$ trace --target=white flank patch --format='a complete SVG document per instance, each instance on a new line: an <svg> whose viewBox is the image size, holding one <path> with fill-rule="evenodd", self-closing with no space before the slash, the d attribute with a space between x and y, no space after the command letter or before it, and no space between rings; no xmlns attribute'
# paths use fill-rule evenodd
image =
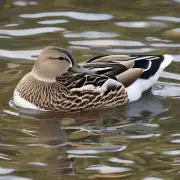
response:
<svg viewBox="0 0 180 180"><path fill-rule="evenodd" d="M137 80L127 88L126 88L128 96L128 98L130 102L138 100L141 96L142 92L140 88L140 84L144 82L141 82L141 79L139 79Z"/></svg>
<svg viewBox="0 0 180 180"><path fill-rule="evenodd" d="M164 55L164 60L161 65L159 69L155 74L154 76L153 76L148 79L139 79L137 80L126 89L128 93L128 97L130 102L138 100L141 96L143 92L151 88L157 81L160 75L164 69L165 68L172 62L173 58L173 56L169 55Z"/></svg>
<svg viewBox="0 0 180 180"><path fill-rule="evenodd" d="M164 54L164 60L161 65L162 70L163 69L167 67L172 61L174 59L172 55L170 55L166 54L165 56Z"/></svg>
<svg viewBox="0 0 180 180"><path fill-rule="evenodd" d="M147 90L152 87L153 83L154 85L158 79L160 74L162 71L162 69L159 69L156 73L155 75L148 79L139 79L137 80L127 88L128 96L130 102L138 100L141 96L143 92Z"/></svg>
<svg viewBox="0 0 180 180"><path fill-rule="evenodd" d="M33 104L26 100L20 97L19 93L15 90L17 89L15 89L13 99L16 106L24 108L38 110L39 108Z"/></svg>
<svg viewBox="0 0 180 180"><path fill-rule="evenodd" d="M128 96L130 102L138 100L141 96L143 92L151 88L157 81L159 77L161 72L162 72L162 69L159 69L154 76L153 76L148 79L139 79L137 80L127 88Z"/></svg>

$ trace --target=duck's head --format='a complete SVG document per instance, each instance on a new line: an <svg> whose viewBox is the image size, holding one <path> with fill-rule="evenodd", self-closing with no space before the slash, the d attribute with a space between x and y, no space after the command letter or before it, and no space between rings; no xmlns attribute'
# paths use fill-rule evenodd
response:
<svg viewBox="0 0 180 180"><path fill-rule="evenodd" d="M54 82L57 76L60 76L68 71L68 69L74 67L72 66L76 66L74 60L72 56L67 50L56 47L52 47L52 46L44 49L39 56L34 65L32 71L33 76L38 79L47 82Z"/></svg>

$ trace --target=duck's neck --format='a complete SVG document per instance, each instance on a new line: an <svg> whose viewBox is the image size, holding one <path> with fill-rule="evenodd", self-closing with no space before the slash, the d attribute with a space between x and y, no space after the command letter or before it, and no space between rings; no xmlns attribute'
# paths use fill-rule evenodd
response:
<svg viewBox="0 0 180 180"><path fill-rule="evenodd" d="M54 78L49 77L45 77L38 73L37 73L35 69L33 68L31 72L29 74L31 75L36 79L42 82L49 83L55 83L56 81L56 79Z"/></svg>

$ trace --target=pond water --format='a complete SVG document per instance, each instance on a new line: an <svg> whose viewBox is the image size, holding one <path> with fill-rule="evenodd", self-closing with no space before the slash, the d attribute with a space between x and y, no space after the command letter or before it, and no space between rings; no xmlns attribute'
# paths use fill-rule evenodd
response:
<svg viewBox="0 0 180 180"><path fill-rule="evenodd" d="M41 0L5 0L0 2L0 131L0 179L7 180L54 179L94 179L163 180L180 179L180 76L180 0L128 0L124 1L114 0ZM168 53L174 55L174 60L162 75L158 83L153 87L152 91L145 94L139 101L117 108L78 114L34 114L34 112L25 112L12 108L9 103L12 97L13 90L20 78L30 70L36 57L43 48L50 45L68 48L79 62L93 56L103 54L161 54Z"/></svg>

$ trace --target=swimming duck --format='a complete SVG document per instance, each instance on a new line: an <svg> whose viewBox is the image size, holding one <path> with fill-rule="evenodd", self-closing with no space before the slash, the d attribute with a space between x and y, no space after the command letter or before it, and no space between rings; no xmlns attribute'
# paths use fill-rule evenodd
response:
<svg viewBox="0 0 180 180"><path fill-rule="evenodd" d="M137 100L141 97L142 93L151 88L153 84L157 81L163 69L169 65L174 58L170 55L107 55L97 56L87 60L85 64L79 65L77 64L71 54L67 50L56 47L46 47L41 53L35 62L31 71L22 78L15 88L13 97L15 105L24 108L48 111L60 111L64 112L71 111L83 111L101 108L105 108L118 106Z"/></svg>

